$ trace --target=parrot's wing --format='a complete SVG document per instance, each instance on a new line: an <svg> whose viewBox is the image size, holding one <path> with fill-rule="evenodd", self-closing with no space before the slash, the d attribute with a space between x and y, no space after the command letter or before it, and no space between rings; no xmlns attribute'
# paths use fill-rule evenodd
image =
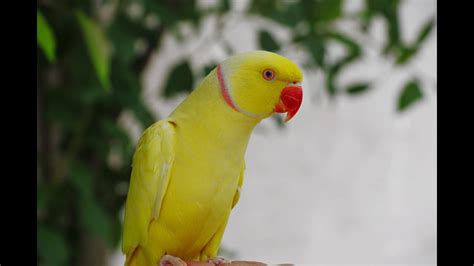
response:
<svg viewBox="0 0 474 266"><path fill-rule="evenodd" d="M131 178L125 209L124 228L122 246L123 253L127 254L135 249L139 244L144 245L148 239L148 226L152 219L157 219L160 213L162 201L166 192L170 177L170 170L172 166L174 158L175 132L175 122L169 118L155 123L144 132L138 143L133 159Z"/></svg>
<svg viewBox="0 0 474 266"><path fill-rule="evenodd" d="M232 208L237 204L240 198L240 192L243 184L243 180L245 168L245 161L242 165L240 173L240 175L237 189L233 199Z"/></svg>

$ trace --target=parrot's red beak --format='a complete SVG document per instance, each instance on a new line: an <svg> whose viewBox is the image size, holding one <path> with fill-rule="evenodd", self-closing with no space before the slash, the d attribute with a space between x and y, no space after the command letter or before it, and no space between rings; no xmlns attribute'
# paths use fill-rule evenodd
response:
<svg viewBox="0 0 474 266"><path fill-rule="evenodd" d="M301 86L292 84L284 88L281 93L279 102L275 105L274 112L281 113L287 113L286 117L285 122L289 121L298 111L301 105L303 95Z"/></svg>

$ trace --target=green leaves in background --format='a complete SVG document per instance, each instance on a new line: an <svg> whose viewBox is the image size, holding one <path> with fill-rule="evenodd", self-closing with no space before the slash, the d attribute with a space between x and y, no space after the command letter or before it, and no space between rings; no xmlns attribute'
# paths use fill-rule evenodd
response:
<svg viewBox="0 0 474 266"><path fill-rule="evenodd" d="M346 89L346 92L351 95L359 95L365 92L370 88L370 84L366 82L360 82L362 83L357 83L349 85Z"/></svg>
<svg viewBox="0 0 474 266"><path fill-rule="evenodd" d="M368 30L368 26L375 16L381 16L385 20L386 28L386 43L382 53L386 54L391 53L395 53L399 50L402 45L400 38L399 9L399 5L401 1L397 0L366 0L366 10L363 12L364 16L365 23L364 27Z"/></svg>
<svg viewBox="0 0 474 266"><path fill-rule="evenodd" d="M426 39L429 36L433 29L435 25L435 18L433 18L431 19L423 25L419 33L416 41L414 46L419 47Z"/></svg>
<svg viewBox="0 0 474 266"><path fill-rule="evenodd" d="M302 21L310 23L312 28L315 25L321 26L323 24L327 25L338 18L343 14L342 12L343 0L326 0L310 1L306 0L298 1L286 1L264 0L253 0L250 6L250 13L261 15L281 24L290 27L295 27Z"/></svg>
<svg viewBox="0 0 474 266"><path fill-rule="evenodd" d="M325 22L334 20L341 16L342 12L342 6L343 0L321 0L319 1L307 1L309 2L313 2L314 4L313 8L314 10L314 15L316 20Z"/></svg>
<svg viewBox="0 0 474 266"><path fill-rule="evenodd" d="M193 90L194 78L190 65L188 61L183 61L174 67L170 73L166 85L165 89L162 94L166 97L171 97L181 92L189 92Z"/></svg>
<svg viewBox="0 0 474 266"><path fill-rule="evenodd" d="M396 64L401 65L402 65L408 62L419 50L421 46L434 28L435 22L434 18L432 19L431 19L422 26L415 41L412 45L407 45L401 48L398 56L396 60Z"/></svg>
<svg viewBox="0 0 474 266"><path fill-rule="evenodd" d="M99 236L106 241L111 249L115 248L118 243L120 234L120 223L110 215L108 213L97 201L93 193L94 192L93 175L86 167L79 162L74 162L71 168L71 182L76 189L79 195L79 204L80 224L85 230Z"/></svg>
<svg viewBox="0 0 474 266"><path fill-rule="evenodd" d="M156 14L160 17L160 21L166 26L172 28L176 24L183 21L188 21L192 23L192 25L197 25L203 14L198 11L200 11L197 7L197 0L178 1L174 0L161 1L147 0L143 2L145 10L152 12Z"/></svg>
<svg viewBox="0 0 474 266"><path fill-rule="evenodd" d="M344 46L346 50L346 56L339 60L336 64L342 66L352 62L359 58L362 54L362 50L360 46L356 41L356 40L349 36L345 34L338 32L332 32L328 34L327 33L327 37L336 42Z"/></svg>
<svg viewBox="0 0 474 266"><path fill-rule="evenodd" d="M316 33L313 33L303 38L303 43L308 49L314 61L317 65L318 66L322 68L325 66L325 57L326 51L325 42L321 35L320 35Z"/></svg>
<svg viewBox="0 0 474 266"><path fill-rule="evenodd" d="M43 226L37 226L37 248L38 256L42 258L46 265L51 266L60 266L67 265L68 258L70 254L66 240L63 233L51 228Z"/></svg>
<svg viewBox="0 0 474 266"><path fill-rule="evenodd" d="M401 94L399 95L398 102L397 110L400 111L404 111L410 106L422 99L423 95L419 85L419 82L415 79L411 79L413 80L408 81L403 88Z"/></svg>
<svg viewBox="0 0 474 266"><path fill-rule="evenodd" d="M112 250L117 247L119 241L120 235L120 222L116 219L114 220L106 211L96 200L89 198L82 198L80 204L79 208L80 218L80 224L85 230L90 232L100 237L106 241L110 249Z"/></svg>
<svg viewBox="0 0 474 266"><path fill-rule="evenodd" d="M74 187L78 192L80 196L85 198L89 198L93 197L93 177L86 167L79 162L74 162L70 169L71 169L70 177L71 175L70 181Z"/></svg>
<svg viewBox="0 0 474 266"><path fill-rule="evenodd" d="M268 31L262 30L258 32L258 39L260 46L263 50L274 52L275 52L280 49L280 45L277 42Z"/></svg>
<svg viewBox="0 0 474 266"><path fill-rule="evenodd" d="M417 48L413 47L402 47L400 50L400 52L396 60L396 64L401 65L405 64L406 63L416 54L417 50Z"/></svg>
<svg viewBox="0 0 474 266"><path fill-rule="evenodd" d="M136 55L135 46L136 41L140 38L143 38L147 32L134 21L127 16L123 14L118 14L108 28L108 35L110 42L114 44L114 53L119 55L117 59L126 63L128 63L134 59Z"/></svg>
<svg viewBox="0 0 474 266"><path fill-rule="evenodd" d="M49 61L52 62L56 59L56 42L54 34L50 26L42 14L38 9L37 11L37 43L44 53Z"/></svg>
<svg viewBox="0 0 474 266"><path fill-rule="evenodd" d="M88 17L81 11L76 11L76 17L82 30L84 38L89 54L91 60L94 66L97 77L101 84L104 89L109 90L110 88L110 78L109 80L110 64L111 48L107 38L105 34L99 25L94 21Z"/></svg>
<svg viewBox="0 0 474 266"><path fill-rule="evenodd" d="M249 13L262 16L288 27L295 29L293 43L303 45L312 57L309 66L313 65L321 69L326 83L326 91L331 97L340 92L344 92L350 95L359 95L367 91L371 86L367 83L355 83L341 90L337 83L338 77L346 67L355 62L363 55L360 41L348 35L335 30L332 23L348 15L343 13L344 0L328 0L308 1L300 0L288 1L252 0L250 6ZM357 20L361 25L362 33L366 34L373 19L379 17L385 21L386 28L385 32L387 37L382 54L393 56L395 64L405 64L418 52L421 45L431 33L435 23L435 18L431 19L421 27L416 40L410 45L405 44L401 38L401 32L399 16L400 0L365 0L365 6L358 12L359 16ZM261 48L271 51L280 50L280 46L268 31L259 31L258 40ZM344 46L346 55L332 63L327 56L327 47L330 42L335 42ZM417 94L413 94L415 100Z"/></svg>
<svg viewBox="0 0 474 266"><path fill-rule="evenodd" d="M219 7L218 8L218 12L221 14L226 12L230 10L231 6L230 0L221 0L220 3Z"/></svg>
<svg viewBox="0 0 474 266"><path fill-rule="evenodd" d="M292 27L296 26L299 21L304 18L305 8L302 4L294 1L286 1L264 0L253 0L250 6L250 13L256 14L267 17L274 21L287 26ZM314 2L312 1L303 1L303 3L310 2Z"/></svg>
<svg viewBox="0 0 474 266"><path fill-rule="evenodd" d="M333 32L328 34L327 33L327 38L340 44L343 45L346 51L345 56L333 63L326 66L326 88L328 92L331 96L335 95L338 91L336 80L342 69L354 61L361 56L362 50L357 42L350 37L346 35L339 32Z"/></svg>
<svg viewBox="0 0 474 266"><path fill-rule="evenodd" d="M217 64L216 63L213 63L205 65L202 71L203 71L205 77L206 76L213 70L213 69L217 67Z"/></svg>

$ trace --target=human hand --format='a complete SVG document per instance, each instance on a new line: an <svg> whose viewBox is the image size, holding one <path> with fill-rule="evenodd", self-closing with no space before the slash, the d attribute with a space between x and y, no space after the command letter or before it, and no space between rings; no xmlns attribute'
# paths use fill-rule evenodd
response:
<svg viewBox="0 0 474 266"><path fill-rule="evenodd" d="M233 261L229 263L221 263L217 265L219 266L262 266L267 264L253 261ZM189 261L191 262L186 262L188 266L216 266L216 264L208 262L203 262Z"/></svg>
<svg viewBox="0 0 474 266"><path fill-rule="evenodd" d="M230 263L221 263L217 265L220 266L263 266L268 264L266 264L261 262L251 261L233 261ZM189 262L186 262L188 266L216 266L215 264L207 262L187 261ZM294 264L278 264L276 265L285 266L289 266Z"/></svg>

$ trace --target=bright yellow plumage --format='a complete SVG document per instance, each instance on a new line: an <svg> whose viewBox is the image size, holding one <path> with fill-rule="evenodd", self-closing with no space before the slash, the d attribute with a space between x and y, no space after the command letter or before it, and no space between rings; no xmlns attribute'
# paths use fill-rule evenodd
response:
<svg viewBox="0 0 474 266"><path fill-rule="evenodd" d="M193 92L169 117L154 124L145 131L139 142L134 156L131 181L126 204L122 250L127 255L126 265L157 265L163 255L168 254L187 260L197 260L202 261L216 256L231 210L238 200L243 178L245 151L253 128L264 118L272 114L274 106L278 103L281 92L288 84L301 81L302 75L298 68L288 59L272 53L258 51L234 56L223 62L220 67L221 73L214 69ZM277 77L269 81L261 77L264 69L271 69ZM222 86L228 90L228 100Z"/></svg>

